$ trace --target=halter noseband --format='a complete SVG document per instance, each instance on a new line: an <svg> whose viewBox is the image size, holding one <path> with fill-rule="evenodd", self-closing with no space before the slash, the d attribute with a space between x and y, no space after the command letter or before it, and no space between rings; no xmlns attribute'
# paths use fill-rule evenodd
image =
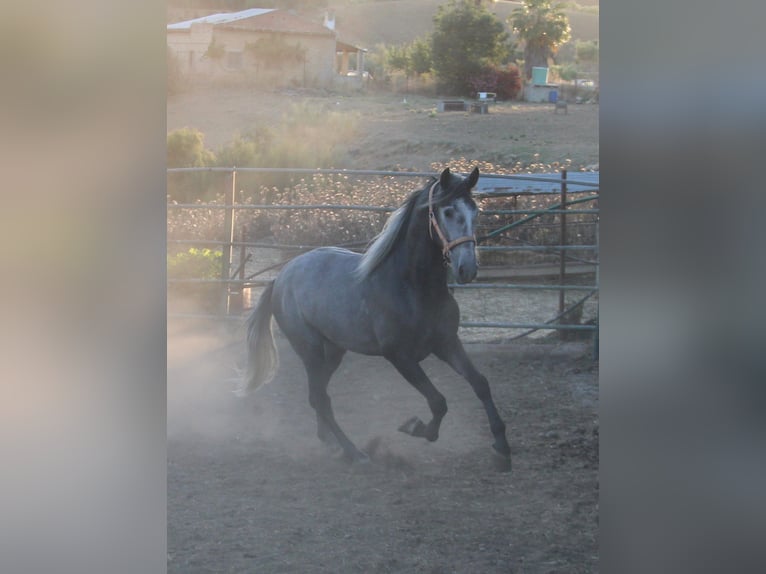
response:
<svg viewBox="0 0 766 574"><path fill-rule="evenodd" d="M429 220L429 234L433 239L433 230L435 230L442 244L442 252L445 264L451 263L451 250L458 245L470 241L476 243L476 239L475 235L469 236L463 236L452 241L448 241L438 224L433 208L433 193L438 181L430 187L428 200Z"/></svg>

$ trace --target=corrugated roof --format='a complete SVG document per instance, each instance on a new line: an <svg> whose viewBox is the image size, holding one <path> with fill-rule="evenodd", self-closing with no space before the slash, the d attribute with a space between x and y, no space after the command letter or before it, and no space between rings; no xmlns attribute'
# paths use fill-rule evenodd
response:
<svg viewBox="0 0 766 574"><path fill-rule="evenodd" d="M258 16L275 11L274 9L253 8L237 12L219 13L188 20L167 25L167 30L181 30L190 29L193 23L226 24L253 17Z"/></svg>
<svg viewBox="0 0 766 574"><path fill-rule="evenodd" d="M335 31L328 28L319 22L314 22L303 18L292 13L281 10L275 10L270 13L254 19L237 21L227 25L227 27L258 31L285 32L301 34L335 35Z"/></svg>
<svg viewBox="0 0 766 574"><path fill-rule="evenodd" d="M543 174L518 175L506 177L495 175L482 175L474 189L476 194L497 195L518 194L557 193L561 190L561 173ZM569 193L599 192L600 172L583 172L569 171L567 178L567 189Z"/></svg>

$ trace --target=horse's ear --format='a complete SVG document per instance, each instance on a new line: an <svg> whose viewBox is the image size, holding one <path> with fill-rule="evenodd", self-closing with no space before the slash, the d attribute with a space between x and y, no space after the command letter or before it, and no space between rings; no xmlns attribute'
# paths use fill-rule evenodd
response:
<svg viewBox="0 0 766 574"><path fill-rule="evenodd" d="M442 171L440 178L440 185L442 190L446 190L450 183L451 178L451 174L448 167Z"/></svg>
<svg viewBox="0 0 766 574"><path fill-rule="evenodd" d="M479 170L477 165L470 174L467 180L467 183L469 190L474 188L479 178Z"/></svg>

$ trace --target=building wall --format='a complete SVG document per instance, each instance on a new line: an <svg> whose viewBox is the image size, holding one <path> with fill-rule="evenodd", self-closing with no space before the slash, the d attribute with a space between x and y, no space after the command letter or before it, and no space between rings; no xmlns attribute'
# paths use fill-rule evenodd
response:
<svg viewBox="0 0 766 574"><path fill-rule="evenodd" d="M550 84L538 85L528 84L524 89L524 99L528 102L535 102L542 103L551 101L551 92L558 92L559 86L555 84Z"/></svg>
<svg viewBox="0 0 766 574"><path fill-rule="evenodd" d="M297 34L285 32L267 32L219 27L208 24L194 24L189 31L168 31L167 42L177 59L182 73L193 79L216 79L225 77L265 86L278 87L330 87L335 79L335 58L336 42L333 35ZM305 49L305 60L301 62L280 62L258 61L253 54L245 49L246 45L265 37L272 37L277 34L285 44L299 45ZM217 61L203 57L213 40L225 48L225 56Z"/></svg>
<svg viewBox="0 0 766 574"><path fill-rule="evenodd" d="M168 31L167 36L167 42L168 46L176 58L182 74L192 77L196 75L206 75L212 73L213 69L212 62L202 59L212 40L213 26L209 24L193 24L190 30L178 31Z"/></svg>

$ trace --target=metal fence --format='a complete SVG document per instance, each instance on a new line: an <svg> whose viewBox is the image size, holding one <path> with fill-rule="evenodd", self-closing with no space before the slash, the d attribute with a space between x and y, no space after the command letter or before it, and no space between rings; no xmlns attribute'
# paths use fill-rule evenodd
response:
<svg viewBox="0 0 766 574"><path fill-rule="evenodd" d="M564 170L559 174L515 174L511 175L483 174L473 193L479 198L502 198L526 196L558 196L558 201L541 209L482 209L483 216L512 217L514 221L499 224L478 238L478 252L538 252L555 255L558 260L556 284L512 283L492 281L476 282L466 285L450 285L455 289L549 290L558 292L559 303L557 315L542 323L503 321L484 322L472 321L460 322L463 328L526 329L522 336L541 330L589 331L593 333L595 357L598 349L598 324L579 324L568 319L573 311L582 306L585 300L596 295L599 289L598 256L598 174L577 172L573 178ZM191 283L217 286L218 302L216 314L170 312L169 317L240 319L245 307L243 294L250 288L266 284L269 280L255 278L277 266L269 266L250 275L246 274L245 267L250 258L247 249L263 248L299 252L318 246L310 245L268 243L249 241L242 231L240 240L236 240L237 213L248 210L263 212L270 210L346 210L385 213L392 212L396 207L342 204L312 204L236 203L238 173L264 173L296 176L337 175L359 177L389 177L419 179L435 176L433 172L402 172L398 171L216 167L212 168L169 168L169 178L178 173L220 172L229 175L222 203L168 203L168 210L224 210L221 239L197 239L169 238L168 244L218 246L222 252L220 271L217 278L203 277L168 278L168 284ZM486 245L542 217L548 217L547 227L558 227L558 243L543 245ZM568 218L573 216L588 216L595 227L595 242L591 244L574 244L567 241ZM595 280L593 285L577 285L567 281L567 264L572 261L591 265ZM585 296L572 304L565 305L566 291L586 292ZM576 257L575 253L590 253L590 258ZM239 249L237 265L234 269L235 249ZM557 222L550 222L552 215Z"/></svg>

